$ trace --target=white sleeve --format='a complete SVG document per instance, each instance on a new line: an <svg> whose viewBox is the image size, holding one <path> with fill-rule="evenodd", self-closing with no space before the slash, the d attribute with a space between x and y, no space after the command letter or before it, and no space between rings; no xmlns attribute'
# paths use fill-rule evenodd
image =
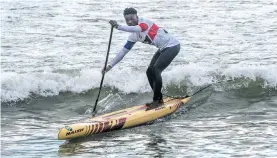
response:
<svg viewBox="0 0 277 158"><path fill-rule="evenodd" d="M119 62L123 59L123 57L131 50L124 48L122 50L117 53L116 57L112 60L111 65L113 67Z"/></svg>
<svg viewBox="0 0 277 158"><path fill-rule="evenodd" d="M139 41L138 40L138 38L136 34L136 33L131 33L128 38L128 41L135 42Z"/></svg>
<svg viewBox="0 0 277 158"><path fill-rule="evenodd" d="M133 26L119 25L117 29L120 30L128 32L142 32L142 28L141 27L137 25L138 26Z"/></svg>

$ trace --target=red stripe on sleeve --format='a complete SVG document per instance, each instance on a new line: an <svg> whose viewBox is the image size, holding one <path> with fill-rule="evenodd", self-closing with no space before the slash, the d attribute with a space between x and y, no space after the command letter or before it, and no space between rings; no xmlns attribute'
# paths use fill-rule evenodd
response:
<svg viewBox="0 0 277 158"><path fill-rule="evenodd" d="M142 31L143 32L148 29L148 25L145 23L140 23L139 26L141 27Z"/></svg>

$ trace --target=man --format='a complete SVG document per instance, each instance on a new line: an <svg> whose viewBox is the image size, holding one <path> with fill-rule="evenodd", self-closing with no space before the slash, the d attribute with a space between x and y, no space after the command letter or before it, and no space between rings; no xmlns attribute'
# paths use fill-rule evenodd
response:
<svg viewBox="0 0 277 158"><path fill-rule="evenodd" d="M133 8L126 8L123 14L126 22L128 26L120 25L114 20L110 20L110 24L117 29L123 31L131 33L128 38L127 42L124 46L122 50L118 52L116 56L108 66L102 70L102 73L108 72L111 68L115 66L118 62L122 60L125 55L130 51L134 44L138 41L148 44L156 46L158 49L154 55L148 67L146 72L148 79L150 85L154 93L153 102L146 105L152 108L156 107L163 103L162 92L161 94L162 84L162 79L161 74L164 69L168 66L179 52L180 48L180 44L178 40L168 34L168 32L151 21L143 18L139 18L137 15L137 11Z"/></svg>

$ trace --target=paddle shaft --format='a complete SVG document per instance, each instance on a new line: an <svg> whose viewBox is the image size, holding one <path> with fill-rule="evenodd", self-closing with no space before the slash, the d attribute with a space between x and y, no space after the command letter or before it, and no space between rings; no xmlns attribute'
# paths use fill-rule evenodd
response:
<svg viewBox="0 0 277 158"><path fill-rule="evenodd" d="M108 60L109 53L112 39L113 29L113 25L111 28L109 41L108 48L107 52L106 59L104 67L104 71L105 69L106 71L106 68ZM95 103L93 111L93 113L95 112L98 101L101 91L105 75L105 71L104 72L102 75L102 78L100 84L98 95L96 100Z"/></svg>

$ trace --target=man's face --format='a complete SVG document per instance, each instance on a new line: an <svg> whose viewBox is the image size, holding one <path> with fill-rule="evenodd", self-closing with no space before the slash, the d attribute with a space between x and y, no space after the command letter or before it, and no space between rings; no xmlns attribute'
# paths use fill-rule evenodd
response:
<svg viewBox="0 0 277 158"><path fill-rule="evenodd" d="M126 23L128 26L133 26L138 25L138 18L136 14L128 14L124 16Z"/></svg>

